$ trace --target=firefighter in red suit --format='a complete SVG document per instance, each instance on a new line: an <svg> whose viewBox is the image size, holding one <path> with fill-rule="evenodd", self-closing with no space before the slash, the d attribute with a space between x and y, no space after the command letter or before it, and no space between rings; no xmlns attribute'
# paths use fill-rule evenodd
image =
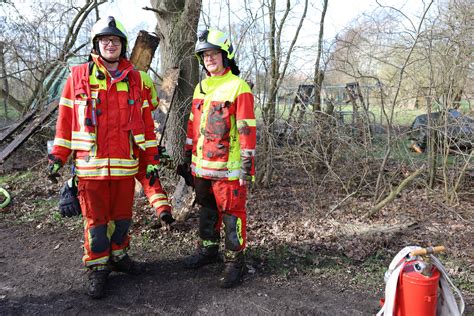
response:
<svg viewBox="0 0 474 316"><path fill-rule="evenodd" d="M93 26L91 34L93 49L90 62L72 68L61 97L53 149L48 157L50 176L54 178L71 154L74 160L75 174L78 178L78 193L84 221L84 252L83 261L88 270L88 294L93 298L100 298L104 296L107 279L111 270L132 274L139 274L141 266L127 255L130 239L128 232L131 224L135 177L139 169L139 158L146 167L146 176L152 185L158 177L158 151L151 110L150 89L144 89L141 76L126 57L127 35L123 25L112 16L100 20Z"/></svg>
<svg viewBox="0 0 474 316"><path fill-rule="evenodd" d="M192 109L189 117L185 150L185 166L192 173L197 202L201 205L199 229L199 240L196 253L185 259L185 267L190 268L198 268L204 265L217 262L219 258L220 228L224 225L225 243L224 261L226 266L221 283L222 287L229 288L240 284L246 269L244 257L244 250L246 246L246 209L247 183L254 180L254 161L256 141L256 122L254 112L254 99L250 88L246 82L238 77L240 72L234 60L235 53L229 39L225 33L214 29L209 29L199 34L195 49L196 56L208 75L196 86L192 103Z"/></svg>

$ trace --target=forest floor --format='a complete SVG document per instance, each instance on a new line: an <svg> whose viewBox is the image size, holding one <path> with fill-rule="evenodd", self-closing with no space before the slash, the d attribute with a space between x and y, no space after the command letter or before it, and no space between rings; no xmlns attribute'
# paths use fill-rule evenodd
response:
<svg viewBox="0 0 474 316"><path fill-rule="evenodd" d="M249 271L240 287L224 290L217 285L224 264L211 265L196 271L184 270L182 259L193 251L197 234L197 211L194 207L189 215L168 226L161 225L143 195L138 194L134 208L134 223L131 230L132 242L130 253L134 259L144 262L147 270L145 274L135 277L116 273L110 275L106 297L101 300L92 300L85 295L86 275L81 263L82 247L82 218L61 218L57 212L58 193L62 183L54 186L46 180L44 163L28 171L8 173L1 178L0 185L8 190L13 197L10 206L0 210L0 315L37 314L171 314L175 315L202 314L221 315L300 314L323 315L369 315L377 313L384 290L384 273L393 256L406 245L445 245L449 251L439 256L454 282L462 291L467 307L467 314L474 313L474 204L471 198L460 196L456 206L445 206L422 189L412 188L403 193L393 202L369 219L360 219L370 206L370 200L361 196L351 198L334 209L335 204L345 197L337 193L323 195L315 201L304 177L294 177L291 181L275 177L277 185L270 189L258 188L249 192L247 264Z"/></svg>

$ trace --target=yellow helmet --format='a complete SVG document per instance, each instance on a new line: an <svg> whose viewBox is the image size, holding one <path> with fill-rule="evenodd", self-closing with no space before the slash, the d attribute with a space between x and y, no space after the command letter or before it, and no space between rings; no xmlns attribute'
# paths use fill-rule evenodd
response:
<svg viewBox="0 0 474 316"><path fill-rule="evenodd" d="M200 64L204 66L201 54L207 50L218 49L225 53L224 56L229 60L233 60L235 53L232 44L229 39L226 33L215 29L209 29L205 30L198 33L198 39L195 46L195 54Z"/></svg>

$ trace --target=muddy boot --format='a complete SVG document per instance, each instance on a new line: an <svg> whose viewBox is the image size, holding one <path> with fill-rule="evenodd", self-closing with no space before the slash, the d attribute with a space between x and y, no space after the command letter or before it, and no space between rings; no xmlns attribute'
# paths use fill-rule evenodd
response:
<svg viewBox="0 0 474 316"><path fill-rule="evenodd" d="M208 264L215 263L219 261L218 249L218 245L204 246L200 243L196 249L196 253L184 259L184 264L185 268L190 269L196 269Z"/></svg>
<svg viewBox="0 0 474 316"><path fill-rule="evenodd" d="M243 251L237 251L239 252L231 251L226 251L224 258L225 266L224 275L219 285L223 288L231 288L241 284L243 280L243 277L247 270L245 263L245 260Z"/></svg>
<svg viewBox="0 0 474 316"><path fill-rule="evenodd" d="M111 258L109 262L109 266L111 270L117 272L121 272L132 275L138 275L142 273L143 272L143 268L141 264L135 261L133 261L127 254L120 259L116 258Z"/></svg>
<svg viewBox="0 0 474 316"><path fill-rule="evenodd" d="M88 272L88 294L91 298L98 299L103 298L105 294L105 290L108 276L111 271L105 266L98 266L91 268Z"/></svg>

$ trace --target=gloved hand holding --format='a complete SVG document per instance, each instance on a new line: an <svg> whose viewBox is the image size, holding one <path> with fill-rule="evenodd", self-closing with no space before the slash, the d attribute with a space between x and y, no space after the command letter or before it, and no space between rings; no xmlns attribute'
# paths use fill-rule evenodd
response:
<svg viewBox="0 0 474 316"><path fill-rule="evenodd" d="M177 174L184 178L186 185L189 186L194 187L194 183L193 178L191 171L190 165L186 163L184 163L179 165L178 165L176 169Z"/></svg>
<svg viewBox="0 0 474 316"><path fill-rule="evenodd" d="M192 174L191 170L192 156L192 152L190 151L185 151L184 156L184 162L181 164L177 166L176 170L177 174L184 178L186 185L189 186L194 187L194 183Z"/></svg>
<svg viewBox="0 0 474 316"><path fill-rule="evenodd" d="M173 161L171 157L167 152L165 147L163 146L158 146L158 148L160 164L161 165L168 168L173 169Z"/></svg>
<svg viewBox="0 0 474 316"><path fill-rule="evenodd" d="M164 211L160 213L160 219L168 225L172 224L175 220L172 215L169 211Z"/></svg>
<svg viewBox="0 0 474 316"><path fill-rule="evenodd" d="M59 208L60 214L64 217L69 217L81 215L81 210L78 197L77 178L73 177L67 181L61 190L60 195L59 204Z"/></svg>
<svg viewBox="0 0 474 316"><path fill-rule="evenodd" d="M48 156L49 161L48 166L48 179L52 182L56 184L59 181L57 179L60 175L58 171L59 171L63 164L61 160L50 153Z"/></svg>
<svg viewBox="0 0 474 316"><path fill-rule="evenodd" d="M152 186L154 186L153 185L158 178L159 180L159 169L160 169L159 165L152 164L148 164L150 165L147 165L146 176L147 179L149 179L149 185Z"/></svg>

